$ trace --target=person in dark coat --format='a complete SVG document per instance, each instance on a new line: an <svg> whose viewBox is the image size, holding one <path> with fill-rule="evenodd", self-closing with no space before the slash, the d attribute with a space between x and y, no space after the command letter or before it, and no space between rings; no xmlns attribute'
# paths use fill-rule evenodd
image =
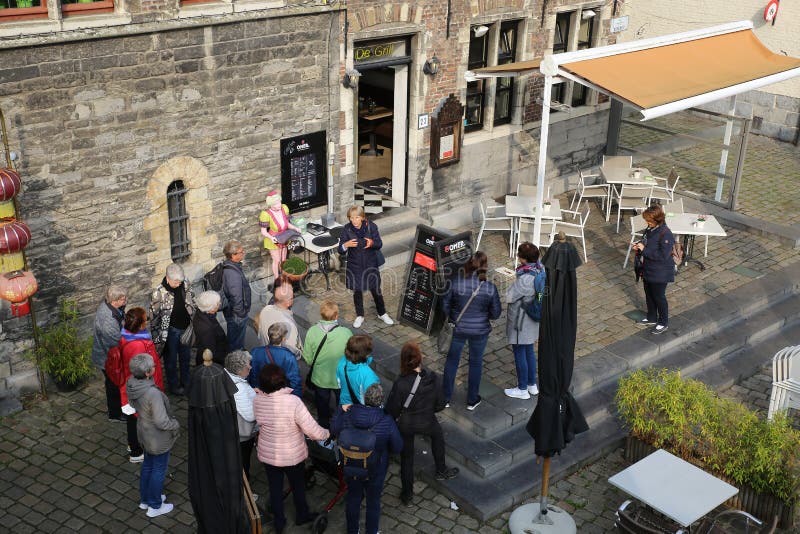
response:
<svg viewBox="0 0 800 534"><path fill-rule="evenodd" d="M222 289L225 294L228 304L226 308L222 310L227 324L227 337L230 350L239 350L244 348L245 335L251 306L251 289L242 267L242 261L244 257L244 248L240 242L234 240L226 243L222 249L225 256L223 275L223 285Z"/></svg>
<svg viewBox="0 0 800 534"><path fill-rule="evenodd" d="M485 253L477 251L464 267L463 273L454 280L442 300L442 307L445 316L454 324L474 292L475 296L456 325L444 369L443 388L446 402L449 403L452 396L455 378L464 345L469 342L469 363L467 397L467 410L474 410L482 400L478 393L481 379L483 354L492 328L490 321L499 318L501 311L501 304L497 287L491 282L487 281L488 259Z"/></svg>
<svg viewBox="0 0 800 534"><path fill-rule="evenodd" d="M196 358L196 364L201 366L203 350L208 349L212 352L214 362L224 366L225 357L229 352L229 346L225 332L216 317L222 299L217 291L205 291L199 295L196 301L198 310L193 316L193 325L195 334Z"/></svg>
<svg viewBox="0 0 800 534"><path fill-rule="evenodd" d="M359 520L361 503L366 493L366 534L376 534L379 530L381 496L388 466L389 454L398 454L402 449L403 445L400 433L394 420L384 412L382 406L384 394L382 386L378 382L366 389L365 396L365 404L353 404L347 412L340 410L331 422L331 434L338 436L342 429L349 427L365 429L371 428L376 440L373 454L379 454L376 470L365 480L347 476L346 516L347 534L359 534Z"/></svg>
<svg viewBox="0 0 800 534"><path fill-rule="evenodd" d="M363 206L353 206L348 209L347 215L350 222L345 225L340 235L339 252L343 254L347 252L346 287L352 290L356 316L353 327L358 329L363 324L364 316L363 291L367 290L371 292L376 306L379 318L387 325L394 325L393 321L386 311L384 300L381 291L381 280L378 263L378 251L382 246L382 242L378 228L374 223L366 220Z"/></svg>
<svg viewBox="0 0 800 534"><path fill-rule="evenodd" d="M642 264L642 275L647 308L647 316L638 324L655 325L651 333L660 334L668 329L668 304L666 296L666 290L667 284L674 281L675 264L671 254L675 240L671 230L665 225L665 215L660 205L655 205L646 209L642 215L648 226L644 233L641 241L633 245L634 249L638 251L640 260Z"/></svg>
<svg viewBox="0 0 800 534"><path fill-rule="evenodd" d="M406 506L410 506L413 498L414 460L414 439L416 434L423 434L429 437L436 470L436 480L453 479L459 472L458 468L447 468L445 460L445 449L443 431L434 413L444 409L445 402L439 374L422 367L422 354L417 343L407 341L401 349L400 376L394 383L386 402L386 412L396 420L403 440L403 449L401 455L401 500ZM412 392L418 379L416 391Z"/></svg>

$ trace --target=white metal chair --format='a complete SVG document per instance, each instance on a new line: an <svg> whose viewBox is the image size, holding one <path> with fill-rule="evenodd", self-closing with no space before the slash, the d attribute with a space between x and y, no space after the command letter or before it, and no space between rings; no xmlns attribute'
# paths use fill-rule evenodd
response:
<svg viewBox="0 0 800 534"><path fill-rule="evenodd" d="M602 165L603 167L626 168L632 168L632 156L609 156L603 155Z"/></svg>
<svg viewBox="0 0 800 534"><path fill-rule="evenodd" d="M677 173L674 167L673 167L668 177L664 178L656 177L656 185L653 186L653 191L651 196L651 200L655 200L673 202L674 198L674 192L680 177Z"/></svg>
<svg viewBox="0 0 800 534"><path fill-rule="evenodd" d="M573 210L573 205L579 207L582 200L592 198L601 200L601 207L605 212L605 206L609 196L609 184L586 183L593 181L601 175L597 174L591 174L587 171L580 170L578 181L568 210Z"/></svg>
<svg viewBox="0 0 800 534"><path fill-rule="evenodd" d="M552 243L554 238L554 230L556 221L551 219L542 219L541 226L539 244L540 249L549 247ZM534 233L535 223L533 219L521 218L519 224L519 233L516 241L517 245L525 240L535 244Z"/></svg>
<svg viewBox="0 0 800 534"><path fill-rule="evenodd" d="M482 196L479 200L481 218L481 227L478 234L475 245L475 250L478 250L484 232L490 231L509 232L509 254L512 254L512 246L513 240L511 234L513 230L511 217L506 216L505 211L505 206L499 205L488 206L485 200Z"/></svg>
<svg viewBox="0 0 800 534"><path fill-rule="evenodd" d="M563 231L566 236L580 238L583 247L584 259L588 262L584 232L585 227L589 217L590 211L588 200L583 211L562 210L562 216L566 213L570 213L579 218L579 223L573 223L561 221L555 221L555 224L553 232L554 236L559 232Z"/></svg>
<svg viewBox="0 0 800 534"><path fill-rule="evenodd" d="M653 185L642 185L622 184L620 191L612 190L612 200L617 201L618 212L616 232L619 233L619 227L622 210L642 211L648 207Z"/></svg>
<svg viewBox="0 0 800 534"><path fill-rule="evenodd" d="M631 238L623 265L623 269L625 269L631 253L632 247L636 242L641 240L644 231L647 227L647 224L643 217L639 216L633 216L629 219L631 227Z"/></svg>
<svg viewBox="0 0 800 534"><path fill-rule="evenodd" d="M518 184L517 189L517 196L522 196L535 197L537 194L537 187L533 185Z"/></svg>
<svg viewBox="0 0 800 534"><path fill-rule="evenodd" d="M770 402L767 419L772 420L775 412L779 411L783 412L790 408L800 408L800 345L787 347L777 352L773 358L773 379Z"/></svg>
<svg viewBox="0 0 800 534"><path fill-rule="evenodd" d="M680 214L684 213L683 198L678 199L667 203L663 205L663 209L666 214Z"/></svg>

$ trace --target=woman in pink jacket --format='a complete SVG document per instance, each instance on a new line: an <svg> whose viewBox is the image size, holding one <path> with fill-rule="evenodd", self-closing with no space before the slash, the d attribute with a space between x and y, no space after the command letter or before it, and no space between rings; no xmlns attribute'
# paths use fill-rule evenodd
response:
<svg viewBox="0 0 800 534"><path fill-rule="evenodd" d="M296 396L288 385L284 371L278 366L270 364L263 367L259 375L259 387L253 405L256 422L260 425L260 429L257 448L259 460L264 464L268 481L270 496L270 503L275 519L275 528L278 533L283 532L286 522L283 506L283 496L284 474L288 479L292 492L296 514L296 524L301 525L313 521L318 514L310 512L305 495L305 474L304 463L309 454L303 434L315 440L324 440L330 437L329 431L317 424L299 397Z"/></svg>

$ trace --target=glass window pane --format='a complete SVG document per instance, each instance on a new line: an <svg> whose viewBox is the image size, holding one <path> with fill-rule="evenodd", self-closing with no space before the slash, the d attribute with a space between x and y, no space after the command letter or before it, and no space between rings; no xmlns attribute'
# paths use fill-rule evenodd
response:
<svg viewBox="0 0 800 534"><path fill-rule="evenodd" d="M569 29L571 16L575 12L568 12L566 13L561 13L557 14L555 27L553 53L566 52L569 41Z"/></svg>
<svg viewBox="0 0 800 534"><path fill-rule="evenodd" d="M510 104L511 100L511 91L507 90L502 91L497 91L495 99L495 121L506 119L510 119L510 112L511 108Z"/></svg>
<svg viewBox="0 0 800 534"><path fill-rule="evenodd" d="M580 50L590 48L593 37L593 30L594 26L593 23L595 16L590 18L581 20L580 25L578 39L578 49Z"/></svg>

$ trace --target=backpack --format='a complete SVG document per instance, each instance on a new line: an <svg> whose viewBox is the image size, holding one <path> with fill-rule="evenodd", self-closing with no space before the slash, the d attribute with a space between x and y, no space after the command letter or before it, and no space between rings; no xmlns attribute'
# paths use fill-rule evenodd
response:
<svg viewBox="0 0 800 534"><path fill-rule="evenodd" d="M525 312L530 318L536 322L540 322L542 313L542 300L546 282L546 272L543 266L538 261L535 267L536 271L534 279L534 290L535 292L533 297L527 304L523 299L522 307Z"/></svg>
<svg viewBox="0 0 800 534"><path fill-rule="evenodd" d="M348 426L341 430L337 440L339 449L342 455L343 472L345 476L363 480L367 479L374 474L378 464L379 455L375 453L376 436L373 431L374 425L367 429Z"/></svg>
<svg viewBox="0 0 800 534"><path fill-rule="evenodd" d="M223 290L223 278L225 266L223 262L220 262L204 275L202 281L204 290L209 291L215 291L219 293L221 298L220 310L226 309L229 305L224 291Z"/></svg>
<svg viewBox="0 0 800 534"><path fill-rule="evenodd" d="M108 350L105 366L105 372L109 379L118 387L122 387L125 382L125 376L122 351L119 345L114 345Z"/></svg>

